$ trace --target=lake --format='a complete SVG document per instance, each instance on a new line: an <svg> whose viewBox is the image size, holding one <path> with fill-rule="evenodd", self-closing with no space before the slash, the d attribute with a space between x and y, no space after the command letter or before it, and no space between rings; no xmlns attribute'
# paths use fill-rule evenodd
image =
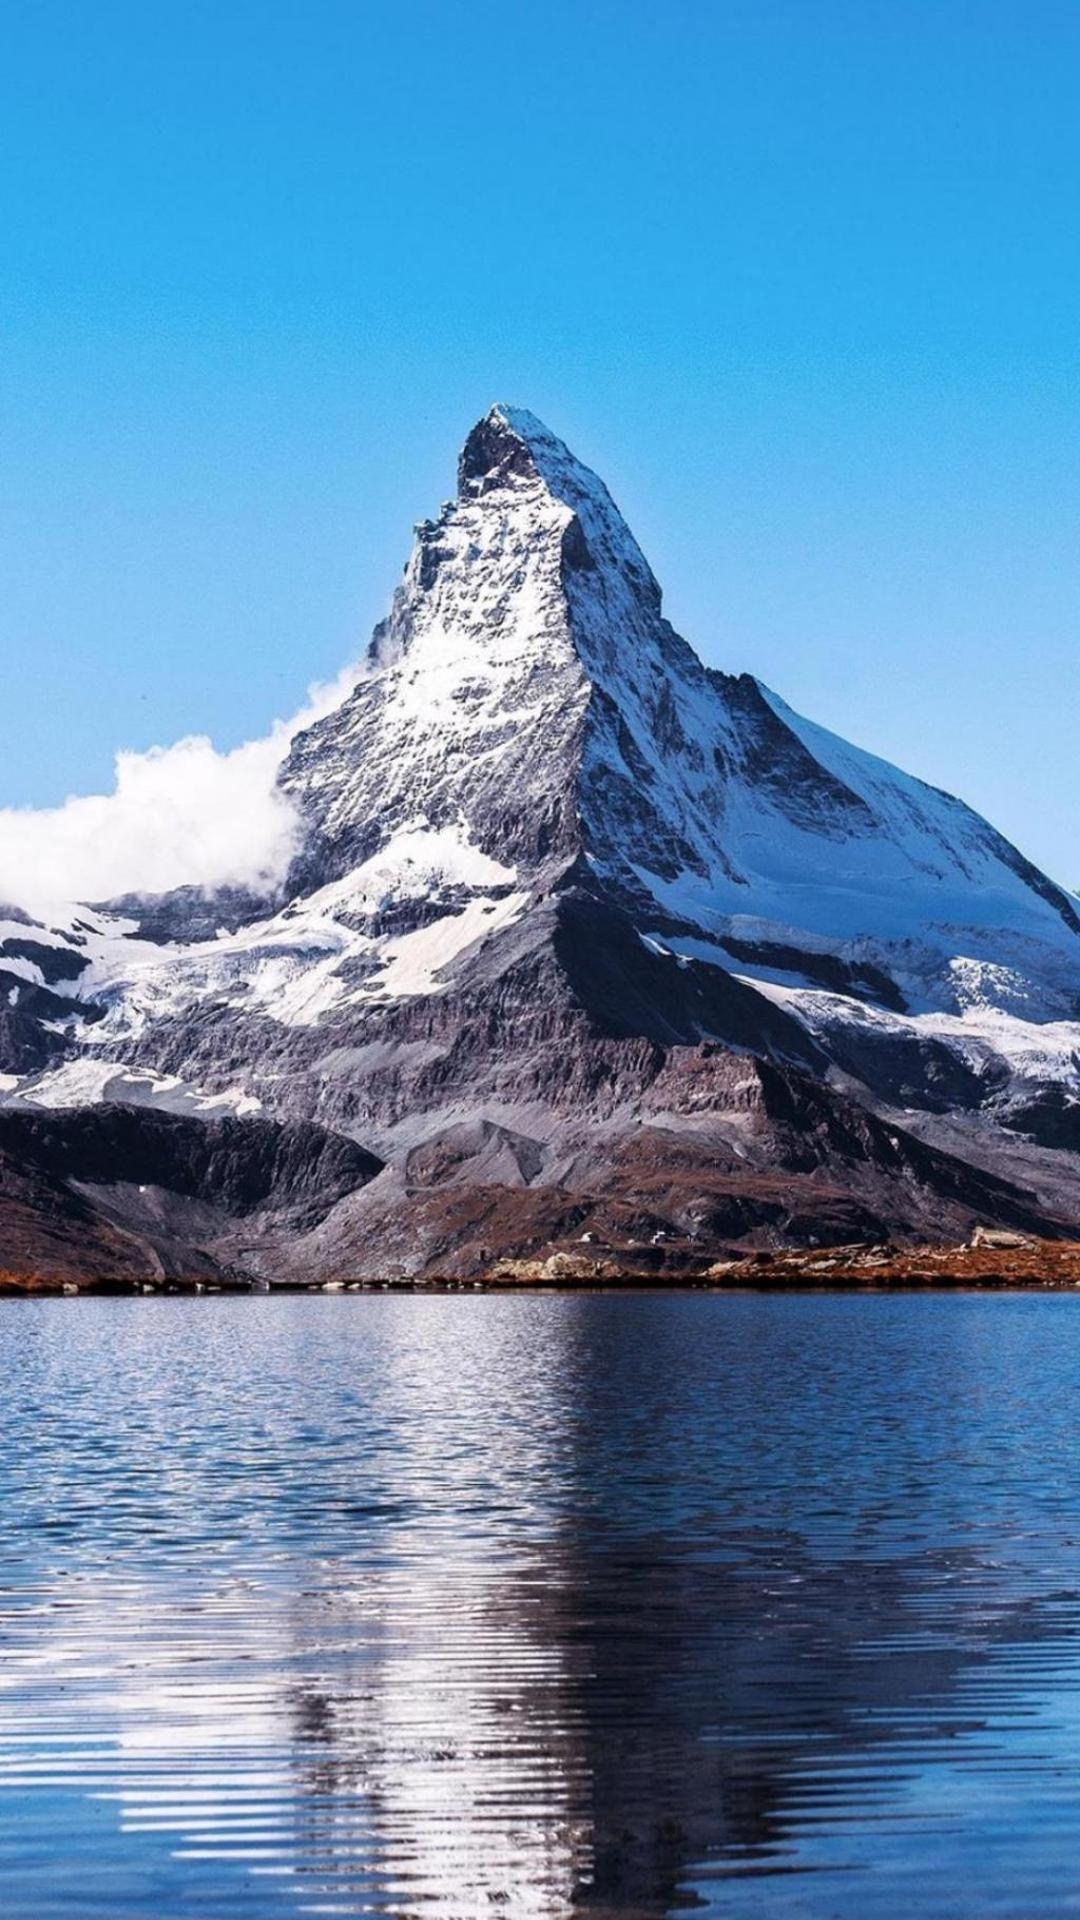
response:
<svg viewBox="0 0 1080 1920"><path fill-rule="evenodd" d="M1063 1296L345 1296L0 1301L0 1909L5 1919L284 1920L286 1916L774 1916L806 1920L1080 1913L1080 1299Z"/></svg>

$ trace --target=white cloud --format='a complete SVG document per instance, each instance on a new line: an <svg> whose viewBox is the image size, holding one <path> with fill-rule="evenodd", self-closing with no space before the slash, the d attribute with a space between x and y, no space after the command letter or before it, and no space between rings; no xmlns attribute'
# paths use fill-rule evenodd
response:
<svg viewBox="0 0 1080 1920"><path fill-rule="evenodd" d="M304 708L288 722L276 722L266 737L220 753L204 735L143 752L119 751L115 759L115 789L106 795L72 797L54 809L0 809L0 901L39 911L75 901L102 900L124 892L162 892L181 885L264 884L282 878L297 842L298 822L293 809L275 787L276 774L295 734L338 706L354 686L360 670L352 665L330 683L310 689Z"/></svg>

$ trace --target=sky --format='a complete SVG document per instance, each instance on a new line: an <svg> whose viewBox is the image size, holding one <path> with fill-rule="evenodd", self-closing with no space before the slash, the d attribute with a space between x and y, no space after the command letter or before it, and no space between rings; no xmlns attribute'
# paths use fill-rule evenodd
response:
<svg viewBox="0 0 1080 1920"><path fill-rule="evenodd" d="M667 614L710 664L756 673L799 710L971 802L1057 878L1079 885L1076 640L1080 623L1080 9L1048 0L814 0L441 0L218 0L38 1L5 13L0 79L0 739L0 831L37 863L95 850L107 880L138 870L155 810L196 806L195 840L229 812L237 766L272 765L283 723L360 652L406 561L412 526L452 491L456 451L470 425L498 398L533 409L606 479L664 586ZM10 811L112 792L119 773L120 801L17 821Z"/></svg>

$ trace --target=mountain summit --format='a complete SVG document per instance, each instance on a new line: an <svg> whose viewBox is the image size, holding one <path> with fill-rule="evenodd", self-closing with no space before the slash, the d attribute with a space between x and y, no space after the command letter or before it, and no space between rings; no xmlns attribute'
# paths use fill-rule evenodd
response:
<svg viewBox="0 0 1080 1920"><path fill-rule="evenodd" d="M300 822L299 849L280 898L174 896L75 915L70 930L0 927L15 993L0 1029L8 1102L42 1107L94 1099L312 1123L364 1143L387 1165L358 1195L340 1197L302 1246L310 1271L471 1271L498 1255L582 1241L662 1263L757 1239L957 1230L975 1219L1071 1220L1080 1040L1080 921L1075 903L968 807L800 718L754 677L708 669L663 617L660 587L606 488L533 414L497 405L472 429L459 456L457 496L418 528L404 575L347 700L296 740L279 778ZM302 1256L279 1232L244 1256L272 1273Z"/></svg>
<svg viewBox="0 0 1080 1920"><path fill-rule="evenodd" d="M338 873L423 814L425 826L447 832L466 822L474 843L499 860L549 863L581 855L636 911L720 933L744 917L817 944L889 947L913 1002L961 1005L965 988L952 978L957 923L982 961L999 966L1009 943L1070 1008L1080 950L1080 924L1074 903L966 806L802 720L756 679L708 670L662 616L660 587L603 483L529 412L500 405L474 427L459 458L459 497L422 525L389 618L375 633L364 675L349 701L300 740L281 778L308 820L310 840Z"/></svg>

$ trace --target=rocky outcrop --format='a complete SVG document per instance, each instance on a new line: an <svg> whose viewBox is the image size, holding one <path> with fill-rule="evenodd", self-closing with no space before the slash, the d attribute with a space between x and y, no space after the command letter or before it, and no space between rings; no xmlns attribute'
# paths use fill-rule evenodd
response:
<svg viewBox="0 0 1080 1920"><path fill-rule="evenodd" d="M251 1277L233 1258L246 1235L301 1234L320 1222L337 1202L374 1179L382 1163L354 1143L310 1124L227 1118L208 1122L121 1105L57 1111L9 1110L0 1112L0 1217L4 1226L0 1269L45 1281L189 1279L231 1275L236 1281Z"/></svg>

